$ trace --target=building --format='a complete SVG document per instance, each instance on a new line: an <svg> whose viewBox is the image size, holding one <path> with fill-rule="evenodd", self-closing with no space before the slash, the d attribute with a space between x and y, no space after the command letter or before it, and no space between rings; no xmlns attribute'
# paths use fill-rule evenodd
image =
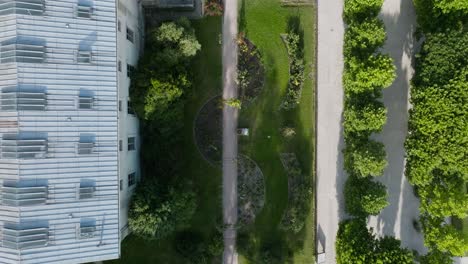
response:
<svg viewBox="0 0 468 264"><path fill-rule="evenodd" d="M0 0L0 224L0 263L84 263L118 258L120 254L120 242L126 234L128 199L135 183L139 179L138 160L138 121L127 106L129 80L127 74L137 62L142 37L139 16L140 9L136 1L94 0Z"/></svg>

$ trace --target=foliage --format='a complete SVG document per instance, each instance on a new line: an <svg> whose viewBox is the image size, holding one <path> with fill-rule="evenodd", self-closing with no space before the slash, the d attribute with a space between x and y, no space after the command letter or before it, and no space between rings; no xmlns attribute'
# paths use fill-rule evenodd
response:
<svg viewBox="0 0 468 264"><path fill-rule="evenodd" d="M346 59L346 68L343 79L343 84L345 88L345 92L347 96L354 94L374 92L382 88L385 88L391 85L395 78L396 74L396 68L391 58L386 55L372 55L364 59L359 59L355 57L350 57Z"/></svg>
<svg viewBox="0 0 468 264"><path fill-rule="evenodd" d="M359 104L347 102L347 104L344 110L344 129L347 134L352 133L370 136L371 133L376 132L381 132L383 127L386 122L386 115L387 111L383 104L379 101L375 100L369 100L369 103L364 102L364 103Z"/></svg>
<svg viewBox="0 0 468 264"><path fill-rule="evenodd" d="M218 0L205 0L204 9L206 17L207 16L221 16L223 13L223 5L222 1Z"/></svg>
<svg viewBox="0 0 468 264"><path fill-rule="evenodd" d="M288 174L288 187L289 191L288 198L288 206L284 214L279 227L284 230L288 230L297 233L303 229L309 209L312 192L311 184L309 178L304 176L299 163L295 155L296 154L290 154L282 153L280 156L282 163Z"/></svg>
<svg viewBox="0 0 468 264"><path fill-rule="evenodd" d="M436 249L441 252L446 252L454 256L464 256L467 251L468 253L468 241L453 225L445 224L444 218L438 217L434 217L428 214L424 214L421 218L422 227L423 227L425 243L428 247Z"/></svg>
<svg viewBox="0 0 468 264"><path fill-rule="evenodd" d="M299 104L300 100L301 92L305 79L305 66L302 57L302 53L301 48L298 44L302 41L300 35L292 31L287 34L286 40L286 44L290 61L290 65L289 72L290 76L286 95L283 101L280 106L280 109L287 110L293 109Z"/></svg>
<svg viewBox="0 0 468 264"><path fill-rule="evenodd" d="M265 78L265 70L262 64L262 60L261 55L258 49L251 41L246 38L244 33L240 33L237 40L238 45L239 49L238 60L238 75L237 79L239 88L239 98L244 102L251 102L258 97L263 87Z"/></svg>
<svg viewBox="0 0 468 264"><path fill-rule="evenodd" d="M383 4L383 0L345 0L344 5L344 19L346 23L350 23L352 21L360 21L377 16Z"/></svg>
<svg viewBox="0 0 468 264"><path fill-rule="evenodd" d="M196 209L197 205L195 193L187 188L180 186L171 187L167 190L153 181L147 180L139 185L137 190L132 199L129 214L129 226L131 230L135 235L148 239L160 239L165 237L173 232L177 229L186 226L190 220Z"/></svg>
<svg viewBox="0 0 468 264"><path fill-rule="evenodd" d="M224 100L224 104L233 108L240 109L241 109L242 105L242 104L241 100L240 100L236 98L232 98L230 99Z"/></svg>
<svg viewBox="0 0 468 264"><path fill-rule="evenodd" d="M360 57L365 58L374 53L379 48L383 45L386 39L386 34L384 25L382 21L376 18L369 18L360 23L351 23L347 28L345 33L344 48L344 52L345 56L356 56Z"/></svg>
<svg viewBox="0 0 468 264"><path fill-rule="evenodd" d="M384 148L384 145L380 142L368 139L359 139L357 140L347 141L346 147L344 150L344 166L346 171L350 174L356 175L358 177L362 178L370 176L374 176L374 177L382 175L385 168L387 166L386 155Z"/></svg>
<svg viewBox="0 0 468 264"><path fill-rule="evenodd" d="M344 188L345 204L345 209L348 214L355 216L361 216L376 215L389 204L387 200L388 195L385 187L383 184L373 181L369 178L359 178L352 175L348 177Z"/></svg>
<svg viewBox="0 0 468 264"><path fill-rule="evenodd" d="M188 230L186 230L176 234L174 242L174 246L177 252L183 256L189 264L206 264L210 263L209 261L212 257L221 255L223 251L223 242L222 233L216 231L216 235L210 239L208 243L205 243L203 237L199 233Z"/></svg>
<svg viewBox="0 0 468 264"><path fill-rule="evenodd" d="M391 237L384 237L378 240L373 233L373 230L368 230L364 218L355 218L342 221L339 225L336 242L336 251L337 255L336 259L338 264L349 264L347 263L360 264L374 263L385 264L392 264L396 263L403 264L413 264L413 254L407 249L400 248L400 241Z"/></svg>
<svg viewBox="0 0 468 264"><path fill-rule="evenodd" d="M430 249L428 253L425 255L420 257L419 259L419 263L422 264L449 264L454 263L450 254L446 252L442 252L436 249Z"/></svg>
<svg viewBox="0 0 468 264"><path fill-rule="evenodd" d="M468 2L465 0L413 0L416 7L418 23L424 32L442 32L449 28L455 29L460 27L468 22Z"/></svg>

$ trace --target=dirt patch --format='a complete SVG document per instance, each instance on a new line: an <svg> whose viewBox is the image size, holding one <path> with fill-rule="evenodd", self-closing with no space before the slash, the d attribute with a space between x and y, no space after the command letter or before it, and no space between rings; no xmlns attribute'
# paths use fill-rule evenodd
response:
<svg viewBox="0 0 468 264"><path fill-rule="evenodd" d="M221 96L219 95L214 97L205 103L200 110L196 118L194 127L195 141L200 152L205 159L213 165L220 166L222 158L222 109Z"/></svg>

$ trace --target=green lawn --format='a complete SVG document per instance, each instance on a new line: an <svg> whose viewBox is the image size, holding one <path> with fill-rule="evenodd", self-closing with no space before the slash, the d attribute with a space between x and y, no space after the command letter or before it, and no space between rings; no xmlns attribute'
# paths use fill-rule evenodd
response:
<svg viewBox="0 0 468 264"><path fill-rule="evenodd" d="M289 8L280 7L279 0L241 0L240 13L240 29L260 50L266 70L266 82L261 95L253 105L242 108L239 126L251 128L251 136L247 139L242 139L240 149L258 163L266 178L266 201L264 209L257 217L255 225L247 230L254 238L254 246L249 249L250 255L254 255L254 260L248 261L246 256L241 256L242 263L259 263L261 249L267 247L278 254L282 254L286 263L313 263L315 249L314 240L315 232L314 201L312 201L306 228L298 235L286 233L277 228L287 204L288 196L287 177L279 158L279 152L294 152L297 156L304 172L314 180L314 148L315 100L314 95L315 79L315 9L311 7ZM286 91L289 76L287 51L280 37L280 33L286 33L289 21L299 17L301 28L304 33L305 60L307 80L304 86L300 105L296 110L287 112L279 111L279 106ZM296 137L289 142L285 140L280 133L280 129L286 126L293 126L296 130Z"/></svg>
<svg viewBox="0 0 468 264"><path fill-rule="evenodd" d="M204 102L213 96L221 92L221 70L221 47L218 41L218 37L221 32L221 19L212 17L193 22L198 39L202 46L202 50L197 56L193 63L194 85L190 98L185 110L185 142L184 151L181 155L181 159L184 163L184 177L191 178L197 189L199 202L199 206L191 224L191 229L199 233L207 239L215 230L216 218L221 216L221 170L208 165L197 150L193 140L193 126L195 115ZM121 260L111 261L107 263L136 263L143 264L166 263L170 264L187 263L173 248L174 238L170 237L162 241L148 242L129 235L122 244Z"/></svg>

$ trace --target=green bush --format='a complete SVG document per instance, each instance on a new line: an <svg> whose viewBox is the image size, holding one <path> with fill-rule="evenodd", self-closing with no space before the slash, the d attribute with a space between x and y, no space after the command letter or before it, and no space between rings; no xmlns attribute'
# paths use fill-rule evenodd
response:
<svg viewBox="0 0 468 264"><path fill-rule="evenodd" d="M378 48L382 47L386 39L386 35L385 28L383 23L380 19L374 18L369 18L360 23L353 23L349 24L347 30L346 28L344 43L344 53L346 57L354 56L359 57L366 58L376 52Z"/></svg>
<svg viewBox="0 0 468 264"><path fill-rule="evenodd" d="M344 150L344 166L346 171L350 174L356 175L357 177L362 178L370 176L381 176L384 170L387 165L386 156L384 145L380 142L379 142L365 138L364 139L350 140L346 141L346 146Z"/></svg>
<svg viewBox="0 0 468 264"><path fill-rule="evenodd" d="M372 55L367 58L362 60L355 57L346 58L346 64L343 79L343 83L345 90L345 95L348 97L362 93L374 93L382 88L386 88L392 84L396 76L396 68L391 58L386 55Z"/></svg>
<svg viewBox="0 0 468 264"><path fill-rule="evenodd" d="M407 249L400 248L401 242L395 238L389 237L385 237L378 239L375 236L372 229L368 230L366 226L365 218L357 218L353 219L350 219L340 222L335 244L337 257L336 255L337 264L354 264L358 263L365 264L369 263L392 264L413 264L413 254Z"/></svg>
<svg viewBox="0 0 468 264"><path fill-rule="evenodd" d="M349 214L355 216L360 216L365 217L369 215L378 215L382 209L386 207L389 204L387 200L388 195L385 187L383 184L373 181L369 178L358 178L352 175L350 175L345 184L344 190L345 206L345 211Z"/></svg>
<svg viewBox="0 0 468 264"><path fill-rule="evenodd" d="M430 248L434 248L438 251L442 252L446 252L453 256L464 256L468 250L468 239L453 226L445 223L445 219L442 217L434 217L428 214L424 214L421 218L421 221L423 229L425 244L429 246Z"/></svg>
<svg viewBox="0 0 468 264"><path fill-rule="evenodd" d="M360 21L364 20L368 18L372 18L377 16L383 4L383 0L344 0L344 18L345 22L349 24L354 21Z"/></svg>
<svg viewBox="0 0 468 264"><path fill-rule="evenodd" d="M468 22L468 1L464 0L413 0L417 13L417 17L418 23L424 32L443 32L449 28L456 29L461 27Z"/></svg>
<svg viewBox="0 0 468 264"><path fill-rule="evenodd" d="M177 229L185 227L191 219L197 207L197 203L195 193L188 188L179 186L171 187L167 190L153 181L146 180L139 185L131 201L129 213L129 226L131 231L136 235L146 239L160 239L166 237Z"/></svg>
<svg viewBox="0 0 468 264"><path fill-rule="evenodd" d="M371 133L376 132L381 132L383 127L386 122L386 115L387 111L383 104L379 101L370 99L368 104L364 102L360 104L347 102L345 105L344 114L344 130L346 134L354 133L355 134L360 134L364 136L370 136Z"/></svg>

